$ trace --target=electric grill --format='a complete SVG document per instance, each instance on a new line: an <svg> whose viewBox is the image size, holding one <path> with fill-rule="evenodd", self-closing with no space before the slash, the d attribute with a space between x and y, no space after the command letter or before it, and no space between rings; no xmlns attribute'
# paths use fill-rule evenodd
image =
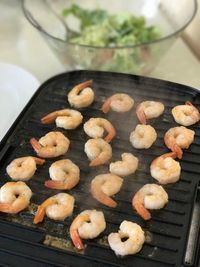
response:
<svg viewBox="0 0 200 267"><path fill-rule="evenodd" d="M125 74L90 71L74 71L56 76L50 79L41 86L29 102L0 144L0 187L10 179L6 173L6 166L15 158L22 156L35 154L29 142L31 137L39 138L50 131L58 130L64 133L71 140L70 149L64 156L54 159L46 160L45 164L39 167L32 179L27 182L34 193L29 208L16 215L0 214L0 265L7 266L104 266L164 267L197 266L199 237L199 220L200 210L199 203L200 145L200 128L199 123L191 127L196 133L194 141L190 148L184 151L183 158L180 162L182 167L181 178L179 182L164 186L169 195L169 202L164 208L158 211L151 211L152 219L146 222L132 209L131 202L133 194L146 183L157 183L150 175L149 168L151 161L156 157L169 151L165 146L163 140L164 134L168 129L177 125L173 119L171 112L172 107L190 101L200 110L200 93L191 87L155 79ZM112 161L119 160L122 152L131 152L139 158L139 168L134 175L124 178L124 183L120 192L114 197L118 204L117 208L113 209L107 207L93 199L90 193L90 182L98 174L108 172L108 166L104 165L94 168L89 167L89 162L84 151L84 144L88 139L81 126L74 130L57 129L55 123L48 125L41 124L40 119L49 112L69 107L67 100L67 93L74 85L92 78L95 95L95 102L88 108L79 109L84 117L84 122L93 117L104 117L111 121L117 130L117 136L112 142L113 154ZM81 179L79 184L68 192L74 196L76 201L73 215L62 222L50 220L46 216L43 222L37 225L33 225L33 218L38 205L47 198L61 191L45 188L44 183L49 177L48 168L56 159L69 158L79 166L81 171ZM161 101L165 106L164 115L148 122L157 130L158 137L155 143L149 150L138 150L132 147L129 141L130 132L134 129L138 122L135 112L135 108L140 101L153 100ZM97 238L93 240L84 240L85 250L81 252L76 251L71 242L69 234L69 227L74 217L83 210L96 208L103 211L107 222L106 230ZM117 231L121 222L126 219L138 223L145 231L147 238L142 250L137 254L121 258L117 257L109 247L106 238L109 233ZM117 92L127 93L134 98L135 102L134 108L130 111L122 114L111 111L104 115L99 109L106 98Z"/></svg>

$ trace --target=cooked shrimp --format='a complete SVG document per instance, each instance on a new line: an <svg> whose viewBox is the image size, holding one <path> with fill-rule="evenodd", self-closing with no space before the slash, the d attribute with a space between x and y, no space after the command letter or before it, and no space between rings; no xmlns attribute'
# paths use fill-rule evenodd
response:
<svg viewBox="0 0 200 267"><path fill-rule="evenodd" d="M33 148L36 152L39 157L46 158L50 158L57 157L66 153L69 147L70 142L69 139L60 132L49 132L44 136L39 139L39 141L38 142L35 138L31 138L30 142Z"/></svg>
<svg viewBox="0 0 200 267"><path fill-rule="evenodd" d="M118 255L122 256L135 254L140 251L145 241L145 237L144 232L141 227L137 224L129 221L124 220L120 225L120 229L117 233L113 233L109 234L108 238L108 242L112 250L114 250L115 254ZM123 238L128 238L124 241L122 241Z"/></svg>
<svg viewBox="0 0 200 267"><path fill-rule="evenodd" d="M168 201L168 195L164 189L163 188L163 187L156 184L146 184L135 194L132 200L132 205L136 210L141 217L145 220L149 220L151 218L151 214L150 213L147 209L160 209L164 207L164 206Z"/></svg>
<svg viewBox="0 0 200 267"><path fill-rule="evenodd" d="M106 226L106 224L103 212L94 210L86 210L82 212L81 212L73 221L70 227L70 236L73 242L74 246L78 249L83 249L84 247L81 238L84 239L91 239L95 238L100 235L99 234L105 230Z"/></svg>
<svg viewBox="0 0 200 267"><path fill-rule="evenodd" d="M170 129L165 133L164 140L166 146L170 149L176 153L178 158L181 159L182 157L183 152L182 149L186 149L190 146L194 139L195 132L193 130L187 129L187 128L183 126L178 126L180 127L175 127Z"/></svg>
<svg viewBox="0 0 200 267"><path fill-rule="evenodd" d="M181 171L180 163L173 159L177 156L175 152L170 152L172 153L167 153L160 156L153 160L150 167L151 176L154 178L161 184L175 183L176 182L180 179L180 175Z"/></svg>
<svg viewBox="0 0 200 267"><path fill-rule="evenodd" d="M133 155L134 154L128 153L124 153L120 156L122 157L122 161L117 161L115 162L110 164L110 168L109 168L111 173L121 176L127 176L135 172L138 167L138 158Z"/></svg>
<svg viewBox="0 0 200 267"><path fill-rule="evenodd" d="M91 86L93 82L92 80L88 80L75 86L68 94L68 100L71 106L78 108L88 107L94 100L94 93L92 89L89 87Z"/></svg>
<svg viewBox="0 0 200 267"><path fill-rule="evenodd" d="M30 179L34 174L36 170L37 169L36 164L40 165L44 164L45 160L35 157L27 156L26 157L22 157L14 159L7 167L6 170L8 174L13 180L17 180L26 181Z"/></svg>
<svg viewBox="0 0 200 267"><path fill-rule="evenodd" d="M148 125L144 125L138 124L135 129L135 130L131 132L130 137L130 141L133 146L134 147L138 149L146 149L150 148L155 141L156 141L157 135L156 131L155 130L152 126Z"/></svg>
<svg viewBox="0 0 200 267"><path fill-rule="evenodd" d="M192 125L196 123L200 120L200 114L198 110L195 106L193 106L191 102L188 101L184 104L186 105L179 105L177 106L172 109L172 114L174 118L175 121L180 124L184 126L188 126Z"/></svg>
<svg viewBox="0 0 200 267"><path fill-rule="evenodd" d="M116 112L126 112L130 110L133 106L134 105L134 101L128 94L118 93L119 94L115 94L108 98L106 100L102 106L101 109L104 113L106 113L111 109Z"/></svg>
<svg viewBox="0 0 200 267"><path fill-rule="evenodd" d="M109 207L115 208L117 205L117 203L109 196L112 196L120 191L120 189L123 183L123 179L115 174L108 173L106 174L102 174L98 175L92 180L91 185L91 192L93 197L101 203Z"/></svg>
<svg viewBox="0 0 200 267"><path fill-rule="evenodd" d="M90 166L96 166L104 164L109 161L109 160L112 156L112 150L111 145L107 143L107 142L100 138L96 138L98 139L89 139L85 144L85 148L84 150L88 157L91 162L90 161Z"/></svg>
<svg viewBox="0 0 200 267"><path fill-rule="evenodd" d="M141 103L140 103L137 108L136 111L137 116L141 124L146 124L146 120L149 119L156 118L160 116L164 111L164 106L161 102L151 101L145 101Z"/></svg>
<svg viewBox="0 0 200 267"><path fill-rule="evenodd" d="M105 136L104 140L108 142L109 142L115 137L116 133L115 129L111 123L107 120L103 118L90 118L84 125L84 130L87 135L92 138L102 138L104 134L105 130L108 134Z"/></svg>
<svg viewBox="0 0 200 267"><path fill-rule="evenodd" d="M49 188L58 189L62 190L65 189L71 189L77 185L80 179L80 170L78 166L74 164L71 160L67 159L63 159L55 162L50 166L49 171L50 176L52 180L49 180L45 182L45 186Z"/></svg>
<svg viewBox="0 0 200 267"><path fill-rule="evenodd" d="M0 212L15 214L23 210L29 205L31 196L32 196L32 192L30 188L23 182L21 181L17 181L19 182L8 182L1 187L0 192Z"/></svg>
<svg viewBox="0 0 200 267"><path fill-rule="evenodd" d="M36 224L43 221L45 214L50 218L54 220L64 220L64 219L72 214L74 206L74 197L66 193L59 193L47 199L39 206L35 216L34 219L34 224Z"/></svg>
<svg viewBox="0 0 200 267"><path fill-rule="evenodd" d="M82 114L78 111L71 109L65 109L56 111L50 113L42 118L41 121L44 124L49 124L55 121L56 122L56 126L61 128L68 129L74 129L78 127L82 122L83 118Z"/></svg>

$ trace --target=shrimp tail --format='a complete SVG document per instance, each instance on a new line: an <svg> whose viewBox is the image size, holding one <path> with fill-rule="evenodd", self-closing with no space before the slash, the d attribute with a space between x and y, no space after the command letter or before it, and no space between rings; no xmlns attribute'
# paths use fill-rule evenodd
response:
<svg viewBox="0 0 200 267"><path fill-rule="evenodd" d="M50 113L45 116L41 118L41 123L45 124L49 124L53 122L54 122L57 117L57 112L53 112L51 113Z"/></svg>
<svg viewBox="0 0 200 267"><path fill-rule="evenodd" d="M100 165L101 165L105 162L103 161L99 158L96 158L94 159L90 162L89 166L94 167Z"/></svg>
<svg viewBox="0 0 200 267"><path fill-rule="evenodd" d="M45 160L40 158L34 157L33 157L37 165L43 165L45 162Z"/></svg>
<svg viewBox="0 0 200 267"><path fill-rule="evenodd" d="M60 189L60 190L64 189L64 183L62 181L48 180L46 181L45 182L45 186L52 189Z"/></svg>
<svg viewBox="0 0 200 267"><path fill-rule="evenodd" d="M31 144L36 153L38 153L40 151L41 147L40 143L34 138L31 138L30 141Z"/></svg>
<svg viewBox="0 0 200 267"><path fill-rule="evenodd" d="M109 141L110 143L116 134L115 129L113 132L108 134L104 139L105 141L109 143Z"/></svg>
<svg viewBox="0 0 200 267"><path fill-rule="evenodd" d="M74 245L77 249L82 250L84 247L83 243L79 235L77 230L70 230L70 234L72 241Z"/></svg>
<svg viewBox="0 0 200 267"><path fill-rule="evenodd" d="M173 148L172 146L172 151L174 151L179 159L182 159L183 153L183 151L178 145L174 144Z"/></svg>
<svg viewBox="0 0 200 267"><path fill-rule="evenodd" d="M136 110L136 114L138 118L139 121L143 124L147 124L146 120L146 116L144 112L144 111L140 105L139 105Z"/></svg>
<svg viewBox="0 0 200 267"><path fill-rule="evenodd" d="M149 211L145 208L137 195L135 195L132 200L132 205L136 210L139 215L145 220L147 220L151 219L151 215Z"/></svg>
<svg viewBox="0 0 200 267"><path fill-rule="evenodd" d="M90 80L86 81L75 86L75 87L77 90L79 92L87 87L91 86L93 82L93 80Z"/></svg>
<svg viewBox="0 0 200 267"><path fill-rule="evenodd" d="M101 108L101 109L103 113L108 113L110 109L111 99L112 98L108 98L103 104Z"/></svg>
<svg viewBox="0 0 200 267"><path fill-rule="evenodd" d="M114 208L117 206L117 202L115 201L110 197L100 190L100 189L98 190L95 185L91 184L91 193L93 197L101 203L109 207Z"/></svg>
<svg viewBox="0 0 200 267"><path fill-rule="evenodd" d="M36 224L43 221L45 214L45 209L41 204L38 208L38 209L34 218L34 219L33 223Z"/></svg>

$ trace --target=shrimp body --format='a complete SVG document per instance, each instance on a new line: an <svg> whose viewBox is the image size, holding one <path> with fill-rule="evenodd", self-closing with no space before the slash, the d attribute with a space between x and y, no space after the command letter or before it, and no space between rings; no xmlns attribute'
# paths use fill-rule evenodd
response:
<svg viewBox="0 0 200 267"><path fill-rule="evenodd" d="M186 149L190 146L194 139L195 132L192 130L185 128L187 127L182 126L178 126L170 129L165 133L164 140L166 146L174 152L176 153L178 158L181 159L182 157L183 152L182 149Z"/></svg>
<svg viewBox="0 0 200 267"><path fill-rule="evenodd" d="M60 193L58 194L53 196L47 199L39 206L34 219L34 224L36 224L43 221L45 214L50 218L54 220L64 220L64 219L72 214L74 206L74 197L66 193Z"/></svg>
<svg viewBox="0 0 200 267"><path fill-rule="evenodd" d="M36 170L37 169L36 164L40 165L44 164L45 160L39 158L28 156L26 157L22 157L14 159L7 167L6 170L8 174L11 178L13 180L17 180L26 181L30 179L34 174Z"/></svg>
<svg viewBox="0 0 200 267"><path fill-rule="evenodd" d="M186 102L185 105L179 105L173 108L172 110L172 114L174 118L175 121L179 124L180 124L184 126L188 126L192 125L196 123L200 120L200 115L198 109L189 102Z"/></svg>
<svg viewBox="0 0 200 267"><path fill-rule="evenodd" d="M111 109L116 112L126 112L130 110L133 106L134 105L134 101L128 94L118 93L119 94L115 94L108 98L106 100L102 106L101 109L104 113L106 113Z"/></svg>
<svg viewBox="0 0 200 267"><path fill-rule="evenodd" d="M91 185L91 193L93 197L101 203L109 207L115 208L117 205L117 203L109 196L113 196L114 194L118 193L123 183L123 179L115 174L108 173L106 174L102 174L98 175L92 180Z"/></svg>
<svg viewBox="0 0 200 267"><path fill-rule="evenodd" d="M180 163L172 159L176 157L176 153L172 152L171 153L167 153L158 157L152 161L150 168L151 176L154 178L161 184L175 183L176 182L180 179L180 175L181 171Z"/></svg>
<svg viewBox="0 0 200 267"><path fill-rule="evenodd" d="M91 166L96 166L104 164L109 161L109 160L112 156L112 150L111 146L107 142L100 138L96 138L98 139L89 139L85 144L85 150L84 150L90 160L91 160L90 165Z"/></svg>
<svg viewBox="0 0 200 267"><path fill-rule="evenodd" d="M136 113L139 120L141 124L146 124L146 120L149 119L156 118L160 116L164 111L164 106L161 102L151 101L145 101L141 103L140 103L137 108Z"/></svg>
<svg viewBox="0 0 200 267"><path fill-rule="evenodd" d="M74 129L78 127L82 122L83 118L82 114L78 111L71 109L65 109L56 111L50 113L42 118L41 121L44 124L49 124L55 121L56 122L56 126L61 128L68 129Z"/></svg>
<svg viewBox="0 0 200 267"><path fill-rule="evenodd" d="M141 217L145 220L149 220L151 218L151 214L150 213L147 209L159 209L163 208L168 201L168 195L164 189L163 188L163 187L156 184L146 184L135 194L132 200L132 205L136 210Z"/></svg>
<svg viewBox="0 0 200 267"><path fill-rule="evenodd" d="M91 239L95 238L100 235L99 234L105 230L106 226L106 224L103 212L94 210L86 210L82 212L75 218L70 227L70 236L73 242L73 243L77 249L83 249L84 247L81 238L84 239Z"/></svg>
<svg viewBox="0 0 200 267"><path fill-rule="evenodd" d="M90 118L84 125L84 130L87 135L92 138L102 138L105 132L107 132L107 134L104 138L105 141L109 142L115 137L116 133L115 129L111 123L107 120L103 118Z"/></svg>
<svg viewBox="0 0 200 267"><path fill-rule="evenodd" d="M31 196L32 196L32 192L30 188L23 182L21 181L17 181L19 182L8 182L1 187L0 192L0 212L15 214L23 210L29 205Z"/></svg>
<svg viewBox="0 0 200 267"><path fill-rule="evenodd" d="M127 176L135 172L138 167L138 158L133 155L130 153L124 153L120 156L122 157L122 161L117 161L113 163L110 164L110 172L117 175L122 176Z"/></svg>
<svg viewBox="0 0 200 267"><path fill-rule="evenodd" d="M75 86L68 94L68 100L71 106L78 108L89 107L87 106L91 105L94 100L94 93L90 86L92 86L93 81L92 80L88 80Z"/></svg>
<svg viewBox="0 0 200 267"><path fill-rule="evenodd" d="M59 160L55 162L50 166L49 171L50 176L52 180L48 180L45 182L45 186L54 189L62 189L60 190L67 189L71 189L77 185L80 179L80 171L79 167L70 160L68 159L62 159L64 160Z"/></svg>
<svg viewBox="0 0 200 267"><path fill-rule="evenodd" d="M120 229L117 233L113 233L109 234L108 238L108 242L112 250L114 250L115 254L118 255L122 256L135 254L140 251L145 241L145 237L144 232L141 227L137 224L129 221L124 220L120 225ZM126 241L122 241L123 237L128 239Z"/></svg>
<svg viewBox="0 0 200 267"><path fill-rule="evenodd" d="M46 158L50 158L57 157L61 155L64 155L68 150L70 142L68 138L64 136L61 132L49 132L44 136L39 139L39 141L38 142L35 138L31 138L30 142L33 148L39 157Z"/></svg>
<svg viewBox="0 0 200 267"><path fill-rule="evenodd" d="M152 126L148 125L144 125L138 124L135 129L135 130L131 132L130 137L130 141L133 147L137 148L138 149L146 149L150 148L155 141L156 141L157 135L156 131L155 130Z"/></svg>

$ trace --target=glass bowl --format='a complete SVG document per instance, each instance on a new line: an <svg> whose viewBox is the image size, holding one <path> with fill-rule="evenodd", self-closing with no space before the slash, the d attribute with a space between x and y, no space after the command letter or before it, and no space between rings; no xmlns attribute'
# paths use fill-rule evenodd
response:
<svg viewBox="0 0 200 267"><path fill-rule="evenodd" d="M95 70L110 71L143 75L148 74L154 67L180 34L188 25L196 14L197 8L197 0L134 0L84 0L86 1L76 0L23 0L22 5L23 11L25 16L32 25L40 32L66 68L66 70L86 69L91 70ZM116 47L99 47L69 43L69 36L72 32L73 27L77 22L72 20L68 25L62 15L63 9L73 4L77 4L83 8L92 9L100 8L105 10L112 14L127 12L137 16L141 16L145 17L147 25L153 25L158 27L162 36L158 39L154 41L137 45L133 45Z"/></svg>

